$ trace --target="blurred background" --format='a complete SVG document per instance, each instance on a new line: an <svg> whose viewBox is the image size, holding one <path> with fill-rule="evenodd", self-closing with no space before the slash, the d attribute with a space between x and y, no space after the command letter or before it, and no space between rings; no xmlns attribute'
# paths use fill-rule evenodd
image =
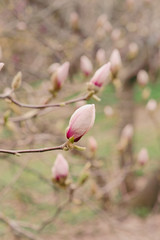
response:
<svg viewBox="0 0 160 240"><path fill-rule="evenodd" d="M0 154L0 239L4 240L31 239L35 240L74 239L89 240L110 239L159 240L160 204L159 194L160 190L160 105L160 0L80 0L0 0L0 62L6 63L1 72L0 88L2 93L10 87L13 79L17 72L22 71L22 85L14 95L20 102L37 105L46 102L51 96L52 78L58 67L66 61L70 62L69 76L62 89L50 100L54 103L65 101L83 95L87 90L87 83L97 69L110 60L114 49L118 49L121 57L118 73L112 76L112 80L99 92L100 102L91 99L86 102L81 102L63 107L40 112L37 117L34 111L21 108L11 102L0 99L0 149L18 149L48 147L60 145L66 141L65 130L71 115L79 107L88 102L96 104L96 119L94 127L81 139L79 145L87 147L85 152L74 150L62 153L70 165L70 178L75 185L84 174L89 172L89 176L75 192L72 201L66 204L68 190L60 187L53 183L51 170L58 152L52 152L23 155L19 157L5 154ZM81 65L81 58L85 55L92 66L87 74ZM92 135L96 143L95 149L92 148Z"/></svg>

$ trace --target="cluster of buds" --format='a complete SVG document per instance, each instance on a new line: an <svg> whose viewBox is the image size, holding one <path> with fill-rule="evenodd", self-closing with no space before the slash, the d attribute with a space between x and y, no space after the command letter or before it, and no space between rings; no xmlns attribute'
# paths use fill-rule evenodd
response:
<svg viewBox="0 0 160 240"><path fill-rule="evenodd" d="M85 76L87 76L91 75L92 71L93 71L93 67L92 63L88 57L86 56L81 56L80 61L80 66L81 70Z"/></svg>
<svg viewBox="0 0 160 240"><path fill-rule="evenodd" d="M111 68L112 76L113 74L113 79L117 77L117 75L119 72L122 66L122 63L121 56L118 49L114 49L110 57Z"/></svg>
<svg viewBox="0 0 160 240"><path fill-rule="evenodd" d="M128 145L131 141L133 137L134 132L133 127L131 124L127 124L123 129L120 137L120 141L118 147L119 151L124 151Z"/></svg>
<svg viewBox="0 0 160 240"><path fill-rule="evenodd" d="M51 79L52 87L50 91L52 92L50 93L54 93L53 94L60 90L68 76L69 72L70 63L69 62L65 62L65 63L58 67L54 73L52 74Z"/></svg>
<svg viewBox="0 0 160 240"><path fill-rule="evenodd" d="M147 85L149 81L149 78L148 73L144 70L140 70L137 75L137 81L139 85L143 87Z"/></svg>
<svg viewBox="0 0 160 240"><path fill-rule="evenodd" d="M149 157L148 152L146 148L142 148L138 154L137 158L137 162L142 166L143 166L149 161Z"/></svg>
<svg viewBox="0 0 160 240"><path fill-rule="evenodd" d="M151 113L155 112L157 108L157 104L156 100L152 99L150 99L147 104L146 107L147 110Z"/></svg>
<svg viewBox="0 0 160 240"><path fill-rule="evenodd" d="M67 184L67 182L66 181L69 174L69 166L67 161L63 156L62 154L58 154L54 164L51 170L52 172L52 181L60 185L61 186L66 186Z"/></svg>
<svg viewBox="0 0 160 240"><path fill-rule="evenodd" d="M98 92L101 87L107 82L109 82L111 73L110 70L110 62L106 64L105 64L97 70L91 79L88 85L88 90L91 91L95 91L95 93Z"/></svg>

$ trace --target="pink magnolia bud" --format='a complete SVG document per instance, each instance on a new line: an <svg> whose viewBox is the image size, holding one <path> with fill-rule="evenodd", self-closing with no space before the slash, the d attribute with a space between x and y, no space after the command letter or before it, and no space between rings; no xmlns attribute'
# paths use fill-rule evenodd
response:
<svg viewBox="0 0 160 240"><path fill-rule="evenodd" d="M123 137L121 138L124 138L128 140L128 141L132 139L133 135L134 132L133 127L131 124L127 124L123 129L122 132L121 136Z"/></svg>
<svg viewBox="0 0 160 240"><path fill-rule="evenodd" d="M148 152L146 148L142 148L139 153L137 159L138 163L142 166L146 164L148 162L149 158Z"/></svg>
<svg viewBox="0 0 160 240"><path fill-rule="evenodd" d="M95 151L96 153L97 147L97 143L96 139L92 136L90 138L89 136L88 142L88 146L90 151L94 153Z"/></svg>
<svg viewBox="0 0 160 240"><path fill-rule="evenodd" d="M84 75L88 76L92 73L93 69L93 66L90 60L87 56L81 56L80 61L80 67L81 69L84 74Z"/></svg>
<svg viewBox="0 0 160 240"><path fill-rule="evenodd" d="M111 106L107 106L104 108L104 112L107 117L112 117L114 113L113 108Z"/></svg>
<svg viewBox="0 0 160 240"><path fill-rule="evenodd" d="M104 65L96 71L94 75L90 81L90 83L98 87L102 87L102 86L105 82L105 81L109 79L110 73L110 62Z"/></svg>
<svg viewBox="0 0 160 240"><path fill-rule="evenodd" d="M79 16L77 12L72 12L70 15L70 25L73 30L77 30L79 27Z"/></svg>
<svg viewBox="0 0 160 240"><path fill-rule="evenodd" d="M74 141L76 142L80 140L82 136L88 132L93 125L95 120L95 105L93 104L88 104L79 108L75 111L71 117L69 122L69 126L68 126L66 135L69 140L72 137L74 137Z"/></svg>
<svg viewBox="0 0 160 240"><path fill-rule="evenodd" d="M146 107L146 109L150 112L154 112L157 108L157 104L156 100L152 99L150 99L147 104Z"/></svg>
<svg viewBox="0 0 160 240"><path fill-rule="evenodd" d="M57 182L63 182L67 177L69 173L69 168L68 163L65 158L64 158L62 154L58 154L58 155L52 168L52 179Z"/></svg>
<svg viewBox="0 0 160 240"><path fill-rule="evenodd" d="M139 85L143 87L147 85L148 84L149 78L148 73L144 70L140 70L137 75L137 81Z"/></svg>
<svg viewBox="0 0 160 240"><path fill-rule="evenodd" d="M53 74L51 78L51 82L52 80L54 90L56 91L60 90L60 89L64 83L64 82L67 78L68 76L70 63L69 62L65 62L64 64L59 67L58 68L56 72L56 73Z"/></svg>
<svg viewBox="0 0 160 240"><path fill-rule="evenodd" d="M122 31L121 30L117 28L118 29L113 29L112 33L111 34L111 38L115 41L121 40L120 39L122 35Z"/></svg>
<svg viewBox="0 0 160 240"><path fill-rule="evenodd" d="M60 64L58 63L54 63L50 65L48 69L48 72L51 74L55 72L60 66Z"/></svg>
<svg viewBox="0 0 160 240"><path fill-rule="evenodd" d="M139 47L138 47L137 43L133 42L131 44L130 42L128 49L129 47L128 51L128 55L129 59L133 59L137 56L139 51Z"/></svg>
<svg viewBox="0 0 160 240"><path fill-rule="evenodd" d="M96 58L97 62L100 66L104 64L106 61L106 54L104 49L100 48L100 50L99 48L96 54Z"/></svg>
<svg viewBox="0 0 160 240"><path fill-rule="evenodd" d="M97 24L96 22L97 27L103 27L105 24L107 20L107 15L105 14L101 14L97 19Z"/></svg>
<svg viewBox="0 0 160 240"><path fill-rule="evenodd" d="M114 49L112 53L110 58L111 66L111 70L114 76L115 75L118 73L122 66L122 62L120 54L118 49Z"/></svg>
<svg viewBox="0 0 160 240"><path fill-rule="evenodd" d="M1 71L4 65L5 64L1 62L0 65L0 71Z"/></svg>

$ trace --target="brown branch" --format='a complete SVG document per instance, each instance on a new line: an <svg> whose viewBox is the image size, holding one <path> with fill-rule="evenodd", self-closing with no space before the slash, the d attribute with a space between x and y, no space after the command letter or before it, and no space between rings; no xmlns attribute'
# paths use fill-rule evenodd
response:
<svg viewBox="0 0 160 240"><path fill-rule="evenodd" d="M49 147L37 149L32 149L16 150L12 150L0 149L0 153L4 153L8 154L17 155L25 153L29 153L44 152L58 150L63 150L66 146L67 148L67 143L65 143L59 146L53 147Z"/></svg>

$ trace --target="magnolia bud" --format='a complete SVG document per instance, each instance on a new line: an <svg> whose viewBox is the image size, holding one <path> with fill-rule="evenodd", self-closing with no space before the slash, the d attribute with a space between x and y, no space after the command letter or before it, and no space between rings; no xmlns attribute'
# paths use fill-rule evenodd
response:
<svg viewBox="0 0 160 240"><path fill-rule="evenodd" d="M87 56L81 56L80 61L80 67L81 69L84 74L84 75L88 76L92 73L93 69L93 66L90 60Z"/></svg>
<svg viewBox="0 0 160 240"><path fill-rule="evenodd" d="M95 105L93 104L88 104L79 108L75 111L71 117L69 122L69 126L68 126L66 135L68 139L72 138L73 136L75 142L79 141L83 135L87 133L93 125L95 120Z"/></svg>
<svg viewBox="0 0 160 240"><path fill-rule="evenodd" d="M137 160L140 165L143 166L148 162L149 158L148 152L146 148L142 148L138 154Z"/></svg>
<svg viewBox="0 0 160 240"><path fill-rule="evenodd" d="M1 71L4 65L5 64L1 62L0 65L0 71Z"/></svg>
<svg viewBox="0 0 160 240"><path fill-rule="evenodd" d="M97 149L97 142L95 138L91 136L90 138L89 136L88 143L88 147L91 152L95 153Z"/></svg>
<svg viewBox="0 0 160 240"><path fill-rule="evenodd" d="M70 25L73 30L78 30L79 28L79 16L77 12L72 12L70 15Z"/></svg>
<svg viewBox="0 0 160 240"><path fill-rule="evenodd" d="M53 74L51 78L51 79L53 86L53 90L55 91L59 91L64 83L64 82L67 78L68 76L70 63L69 62L65 62L64 64L59 67L58 68L56 72L54 73Z"/></svg>
<svg viewBox="0 0 160 240"><path fill-rule="evenodd" d="M99 88L103 86L101 85L104 85L105 81L108 80L109 80L110 72L110 62L104 65L96 71L94 75L90 81L91 84Z"/></svg>
<svg viewBox="0 0 160 240"><path fill-rule="evenodd" d="M15 90L18 89L21 85L22 77L22 73L20 72L18 72L13 79L11 87L13 87L11 88Z"/></svg>
<svg viewBox="0 0 160 240"><path fill-rule="evenodd" d="M144 88L142 92L142 97L144 100L148 99L151 93L151 92L150 88Z"/></svg>
<svg viewBox="0 0 160 240"><path fill-rule="evenodd" d="M148 73L144 70L140 70L137 75L137 81L139 85L143 87L147 85L148 84L149 78Z"/></svg>
<svg viewBox="0 0 160 240"><path fill-rule="evenodd" d="M111 66L111 70L114 76L117 75L117 74L121 68L122 66L122 62L120 54L118 49L117 49L113 50L113 51L110 58Z"/></svg>
<svg viewBox="0 0 160 240"><path fill-rule="evenodd" d="M138 45L137 44L133 42L134 43L130 43L129 45L128 54L129 59L133 59L138 55L139 49Z"/></svg>
<svg viewBox="0 0 160 240"><path fill-rule="evenodd" d="M104 49L100 48L100 50L99 48L96 54L96 58L97 62L100 66L104 64L106 61L106 54Z"/></svg>
<svg viewBox="0 0 160 240"><path fill-rule="evenodd" d="M146 109L150 112L154 112L157 108L157 104L156 100L152 99L150 99L147 104L146 107Z"/></svg>
<svg viewBox="0 0 160 240"><path fill-rule="evenodd" d="M107 117L112 117L114 113L113 108L111 106L107 106L104 108L104 112L106 116Z"/></svg>
<svg viewBox="0 0 160 240"><path fill-rule="evenodd" d="M64 158L62 154L58 154L58 155L52 168L52 180L58 183L63 184L64 184L66 179L68 176L69 172L69 168L68 163L65 158Z"/></svg>
<svg viewBox="0 0 160 240"><path fill-rule="evenodd" d="M101 15L97 18L97 24L96 22L97 27L103 27L105 24L107 20L107 15L103 14Z"/></svg>
<svg viewBox="0 0 160 240"><path fill-rule="evenodd" d="M60 68L60 64L58 63L54 63L50 65L48 69L48 72L51 74L55 72L58 68L59 66Z"/></svg>
<svg viewBox="0 0 160 240"><path fill-rule="evenodd" d="M116 41L120 40L122 33L120 29L113 29L112 33L111 34L111 38L115 41Z"/></svg>
<svg viewBox="0 0 160 240"><path fill-rule="evenodd" d="M121 137L127 139L129 142L131 140L133 136L133 131L134 133L133 129L133 126L131 124L127 124L123 129L121 135Z"/></svg>

